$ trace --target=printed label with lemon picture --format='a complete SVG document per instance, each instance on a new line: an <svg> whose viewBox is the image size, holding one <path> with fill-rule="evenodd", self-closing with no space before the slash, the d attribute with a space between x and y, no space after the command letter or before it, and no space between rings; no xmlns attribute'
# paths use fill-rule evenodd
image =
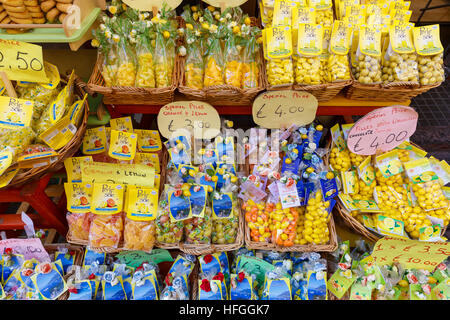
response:
<svg viewBox="0 0 450 320"><path fill-rule="evenodd" d="M378 215L377 218L377 231L385 235L391 235L396 236L405 237L404 224L404 222L399 220L394 219L390 217L387 217L382 215Z"/></svg>
<svg viewBox="0 0 450 320"><path fill-rule="evenodd" d="M106 149L106 131L104 126L99 126L101 127L87 129L83 141L82 152L86 155L96 154L104 152Z"/></svg>
<svg viewBox="0 0 450 320"><path fill-rule="evenodd" d="M134 161L133 163L146 165L147 166L152 167L154 168L156 173L160 173L160 166L158 154L154 153L145 153L137 152L135 156Z"/></svg>
<svg viewBox="0 0 450 320"><path fill-rule="evenodd" d="M91 211L91 206L93 189L93 185L90 183L65 183L64 186L67 198L67 209L69 212L80 213L86 213Z"/></svg>
<svg viewBox="0 0 450 320"><path fill-rule="evenodd" d="M92 200L92 212L96 214L101 214L106 215L118 213L122 211L123 206L124 186L120 184L94 183L93 189Z"/></svg>
<svg viewBox="0 0 450 320"><path fill-rule="evenodd" d="M127 213L127 217L132 220L139 221L147 221L155 219L158 206L158 190L153 188L147 188L132 186L127 186L127 189L125 201L125 212Z"/></svg>
<svg viewBox="0 0 450 320"><path fill-rule="evenodd" d="M415 184L433 181L440 179L432 169L430 161L428 158L423 158L416 160L410 161L404 164L405 169L407 174L411 181Z"/></svg>
<svg viewBox="0 0 450 320"><path fill-rule="evenodd" d="M161 150L162 146L161 139L158 131L156 130L143 130L137 129L133 131L137 134L138 138L138 147L139 151L144 152L155 152Z"/></svg>
<svg viewBox="0 0 450 320"><path fill-rule="evenodd" d="M403 171L403 167L401 162L399 159L398 154L398 150L393 150L391 151L383 154L376 157L376 165L380 171L382 175L386 178L388 178L397 174L399 174Z"/></svg>
<svg viewBox="0 0 450 320"><path fill-rule="evenodd" d="M367 186L370 186L375 179L375 170L373 166L371 164L371 157L366 157L357 168L359 177Z"/></svg>
<svg viewBox="0 0 450 320"><path fill-rule="evenodd" d="M133 133L124 132L111 129L111 139L108 154L110 157L119 160L133 160L135 156L136 152L137 142L137 135Z"/></svg>
<svg viewBox="0 0 450 320"><path fill-rule="evenodd" d="M14 129L21 128L29 126L32 118L34 102L30 100L13 98L2 96L0 96L0 128L10 129Z"/></svg>
<svg viewBox="0 0 450 320"><path fill-rule="evenodd" d="M419 240L422 241L431 241L429 242L441 241L441 235L442 229L440 225L433 225L431 226L426 226L419 229Z"/></svg>
<svg viewBox="0 0 450 320"><path fill-rule="evenodd" d="M115 130L123 132L133 133L133 129L131 117L129 116L127 117L118 118L112 119L110 121L110 125L112 130Z"/></svg>

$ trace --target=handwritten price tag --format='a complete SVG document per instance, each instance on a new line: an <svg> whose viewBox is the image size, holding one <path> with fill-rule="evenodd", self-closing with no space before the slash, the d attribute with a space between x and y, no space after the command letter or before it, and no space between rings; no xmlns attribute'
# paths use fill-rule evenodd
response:
<svg viewBox="0 0 450 320"><path fill-rule="evenodd" d="M217 136L220 131L220 118L216 109L207 103L198 101L183 101L179 102L174 102L166 105L160 109L157 120L159 130L164 137L169 139L173 135L177 135L176 131L180 129L185 129L191 132L197 139L211 139Z"/></svg>
<svg viewBox="0 0 450 320"><path fill-rule="evenodd" d="M11 40L4 40L0 39L0 71L5 72L10 80L24 81L44 83L50 82L45 73L42 51L42 47L37 45Z"/></svg>
<svg viewBox="0 0 450 320"><path fill-rule="evenodd" d="M393 237L385 237L377 241L371 255L376 263L379 265L391 264L397 262L408 268L417 268L432 271L443 261L450 255L450 242L423 242L415 240L402 239Z"/></svg>
<svg viewBox="0 0 450 320"><path fill-rule="evenodd" d="M167 4L170 8L174 9L178 7L182 1L183 0L123 0L123 2L132 8L135 9L142 11L151 11L154 7L158 8L162 8L163 3L167 3Z"/></svg>
<svg viewBox="0 0 450 320"><path fill-rule="evenodd" d="M347 146L351 152L362 155L374 155L378 151L388 151L393 149L412 136L416 129L418 117L418 113L411 108L406 106L397 105L378 109L371 112L356 122L348 133Z"/></svg>
<svg viewBox="0 0 450 320"><path fill-rule="evenodd" d="M22 254L26 260L34 258L41 262L50 262L50 258L48 254L42 244L41 240L37 238L31 238L27 239L9 239L0 241L0 254L3 253L5 248L11 248L14 254Z"/></svg>
<svg viewBox="0 0 450 320"><path fill-rule="evenodd" d="M300 126L309 124L315 119L318 103L317 99L309 93L301 91L282 90L284 91L271 91L260 94L254 101L252 111L253 119L256 124L269 129L286 128L294 124Z"/></svg>

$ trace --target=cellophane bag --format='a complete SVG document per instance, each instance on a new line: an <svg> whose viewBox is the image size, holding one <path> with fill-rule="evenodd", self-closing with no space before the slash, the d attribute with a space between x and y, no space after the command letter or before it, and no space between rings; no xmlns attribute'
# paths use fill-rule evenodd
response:
<svg viewBox="0 0 450 320"><path fill-rule="evenodd" d="M137 250L149 252L151 251L155 243L156 229L155 220L145 221L135 221L125 217L124 240L124 248L130 250Z"/></svg>
<svg viewBox="0 0 450 320"><path fill-rule="evenodd" d="M134 51L128 39L128 35L130 34L132 26L130 21L126 19L117 19L117 25L118 33L113 35L113 41L117 43L118 53L117 85L118 86L134 87L136 79L136 64L137 66L136 57Z"/></svg>
<svg viewBox="0 0 450 320"><path fill-rule="evenodd" d="M155 88L155 61L154 63L155 55L155 48L151 44L150 34L154 31L147 26L146 22L141 21L141 23L136 27L138 30L136 48L136 53L138 66L136 76L136 87L151 88Z"/></svg>
<svg viewBox="0 0 450 320"><path fill-rule="evenodd" d="M259 87L259 83L260 49L257 43L255 35L252 33L250 33L249 37L244 38L243 43L243 57L242 70L243 74L242 79L242 89L248 89Z"/></svg>
<svg viewBox="0 0 450 320"><path fill-rule="evenodd" d="M156 84L156 88L162 88L171 86L172 82L173 71L175 54L175 46L169 30L167 25L157 25L156 29L155 60Z"/></svg>
<svg viewBox="0 0 450 320"><path fill-rule="evenodd" d="M13 153L13 160L29 145L35 140L36 135L31 127L23 127L25 128L14 129L10 129L0 128L0 152L7 149Z"/></svg>
<svg viewBox="0 0 450 320"><path fill-rule="evenodd" d="M198 38L195 34L197 32L188 28L186 30L186 37L187 49L185 69L185 85L190 88L201 90L203 87L204 65L202 49L200 46L199 36Z"/></svg>
<svg viewBox="0 0 450 320"><path fill-rule="evenodd" d="M158 208L158 212L156 220L157 242L164 244L176 244L180 243L183 237L184 221L171 221L168 200L168 193L170 188L167 184L160 199Z"/></svg>
<svg viewBox="0 0 450 320"><path fill-rule="evenodd" d="M210 205L206 205L203 217L194 217L190 219L185 220L184 223L185 243L190 244L207 244L211 243L212 222L211 209Z"/></svg>
<svg viewBox="0 0 450 320"><path fill-rule="evenodd" d="M67 212L66 217L68 223L69 229L69 233L72 240L89 241L89 234L91 223L93 218L93 214L89 212L90 213L79 213Z"/></svg>
<svg viewBox="0 0 450 320"><path fill-rule="evenodd" d="M118 248L120 242L122 238L123 228L123 214L121 213L110 215L99 215L95 214L92 220L91 225L89 232L89 246L96 248L102 248L106 247L111 248Z"/></svg>
<svg viewBox="0 0 450 320"><path fill-rule="evenodd" d="M225 40L225 46L224 50L225 58L225 71L224 75L225 79L225 84L233 86L241 89L242 83L242 77L243 73L242 62L242 56L240 51L237 45L237 39L232 30L229 30Z"/></svg>

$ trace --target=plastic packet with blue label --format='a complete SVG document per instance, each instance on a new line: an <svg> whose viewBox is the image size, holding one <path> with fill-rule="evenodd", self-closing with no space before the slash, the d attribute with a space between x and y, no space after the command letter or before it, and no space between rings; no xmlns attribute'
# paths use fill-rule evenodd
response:
<svg viewBox="0 0 450 320"><path fill-rule="evenodd" d="M266 273L264 283L263 292L262 290L261 300L292 300L292 295L291 278L283 267L275 267L275 269Z"/></svg>
<svg viewBox="0 0 450 320"><path fill-rule="evenodd" d="M224 275L220 272L216 274L210 272L205 273L200 273L198 281L198 300L227 300L228 298L227 288L224 279Z"/></svg>
<svg viewBox="0 0 450 320"><path fill-rule="evenodd" d="M255 286L256 275L251 275L245 272L246 271L242 271L237 274L231 274L230 295L230 300L258 300L259 298Z"/></svg>
<svg viewBox="0 0 450 320"><path fill-rule="evenodd" d="M190 287L189 278L194 267L195 261L195 256L187 254L183 254L178 256L172 265L169 271L164 280L165 286L161 293L161 300L190 300Z"/></svg>

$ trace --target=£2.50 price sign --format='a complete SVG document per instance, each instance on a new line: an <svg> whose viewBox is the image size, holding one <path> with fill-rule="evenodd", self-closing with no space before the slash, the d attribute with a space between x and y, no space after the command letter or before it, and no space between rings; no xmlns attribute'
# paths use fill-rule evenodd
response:
<svg viewBox="0 0 450 320"><path fill-rule="evenodd" d="M302 91L283 90L281 91L271 91L260 94L255 100L253 104L252 113L254 122L259 125L266 128L273 129L286 128L294 124L300 126L310 124L315 118L318 106L318 101L312 94Z"/></svg>
<svg viewBox="0 0 450 320"><path fill-rule="evenodd" d="M428 242L391 237L385 237L377 241L371 255L376 263L379 265L391 264L397 262L408 268L414 268L432 271L443 261L450 255L450 242Z"/></svg>
<svg viewBox="0 0 450 320"><path fill-rule="evenodd" d="M373 155L380 151L384 152L392 150L408 138L412 136L416 129L418 117L417 112L410 107L397 105L381 108L371 112L356 122L348 133L347 146L351 152L361 155Z"/></svg>
<svg viewBox="0 0 450 320"><path fill-rule="evenodd" d="M44 83L48 82L49 80L46 75L44 67L44 63L42 51L42 47L37 45L11 40L6 40L0 39L0 72L5 72L10 80L24 81Z"/></svg>

